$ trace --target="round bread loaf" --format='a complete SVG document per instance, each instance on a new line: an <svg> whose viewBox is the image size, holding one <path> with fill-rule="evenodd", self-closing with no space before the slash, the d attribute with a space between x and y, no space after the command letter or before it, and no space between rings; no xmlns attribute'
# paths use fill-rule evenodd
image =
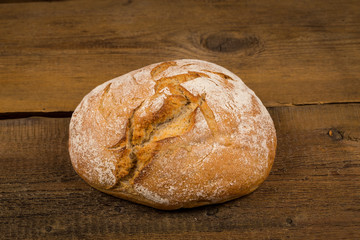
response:
<svg viewBox="0 0 360 240"><path fill-rule="evenodd" d="M108 81L93 89L82 101L73 113L70 124L69 149L72 164L75 170L88 184L101 191L121 198L153 207L167 210L192 207L223 202L245 195L255 190L269 174L274 160L276 147L276 134L272 119L264 106L254 93L233 73L215 64L198 60L184 59L153 64Z"/></svg>

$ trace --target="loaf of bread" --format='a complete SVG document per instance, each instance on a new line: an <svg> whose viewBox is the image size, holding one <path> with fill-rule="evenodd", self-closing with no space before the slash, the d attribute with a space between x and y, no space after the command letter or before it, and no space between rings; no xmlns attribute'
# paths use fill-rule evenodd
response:
<svg viewBox="0 0 360 240"><path fill-rule="evenodd" d="M70 124L69 149L72 164L76 172L91 186L101 191L117 197L156 208L168 210L182 208L188 208L227 201L252 192L262 183L269 174L274 160L276 147L276 134L272 119L264 106L254 93L233 73L215 64L198 60L184 59L159 63L147 66L101 84L86 95L73 113Z"/></svg>

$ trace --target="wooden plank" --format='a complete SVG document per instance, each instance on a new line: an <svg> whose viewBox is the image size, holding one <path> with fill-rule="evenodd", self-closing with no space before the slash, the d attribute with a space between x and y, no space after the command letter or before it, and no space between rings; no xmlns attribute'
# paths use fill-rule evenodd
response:
<svg viewBox="0 0 360 240"><path fill-rule="evenodd" d="M313 1L277 1L273 0L247 1L160 1L127 1L106 0L102 1L38 1L9 4L0 4L0 112L34 112L72 111L86 93L102 82L149 64L160 61L183 58L195 58L215 62L238 74L259 96L267 106L277 106L337 102L360 102L360 5L357 1Z"/></svg>
<svg viewBox="0 0 360 240"><path fill-rule="evenodd" d="M269 109L276 126L278 138L278 147L276 160L270 176L258 190L248 196L223 204L170 212L157 210L115 198L93 189L83 182L72 169L67 150L68 128L69 118L31 118L4 120L0 121L0 230L2 238L15 239L112 239L116 238L129 239L311 239L356 239L360 237L360 123L360 104L336 104L334 105L286 107L277 107Z"/></svg>

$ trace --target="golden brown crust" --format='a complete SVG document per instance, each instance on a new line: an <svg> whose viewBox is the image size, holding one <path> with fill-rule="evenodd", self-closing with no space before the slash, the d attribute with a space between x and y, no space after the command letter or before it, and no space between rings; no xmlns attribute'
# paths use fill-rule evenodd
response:
<svg viewBox="0 0 360 240"><path fill-rule="evenodd" d="M256 189L268 176L275 156L276 138L273 122L265 108L252 91L246 87L236 75L217 65L199 60L178 60L150 65L112 80L99 86L86 96L74 112L70 125L69 151L74 168L80 176L92 186L111 195L157 208L170 210L185 207L192 207L227 201L249 193Z"/></svg>

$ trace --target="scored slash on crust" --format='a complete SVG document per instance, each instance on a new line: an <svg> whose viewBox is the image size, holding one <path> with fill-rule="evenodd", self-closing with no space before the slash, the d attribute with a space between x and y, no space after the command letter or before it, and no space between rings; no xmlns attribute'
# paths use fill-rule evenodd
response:
<svg viewBox="0 0 360 240"><path fill-rule="evenodd" d="M188 71L188 74L181 74L169 77L164 77L157 80L154 88L155 92L153 96L145 100L137 107L133 111L128 121L125 137L116 144L107 148L116 154L118 160L116 166L115 173L117 180L116 184L109 188L123 188L122 184L133 184L134 180L142 169L147 165L158 150L160 142L165 141L170 138L178 137L186 133L194 126L196 110L199 108L204 116L213 136L217 135L218 129L214 114L207 103L205 94L196 96L192 94L180 84L201 77L205 77L209 78L209 76L201 72ZM158 74L177 63L169 62L165 62L155 67L150 73L153 78L160 75ZM161 107L155 111L150 103L153 103L157 101L162 101ZM110 83L103 92L106 93L110 86ZM165 89L168 94L163 94Z"/></svg>

